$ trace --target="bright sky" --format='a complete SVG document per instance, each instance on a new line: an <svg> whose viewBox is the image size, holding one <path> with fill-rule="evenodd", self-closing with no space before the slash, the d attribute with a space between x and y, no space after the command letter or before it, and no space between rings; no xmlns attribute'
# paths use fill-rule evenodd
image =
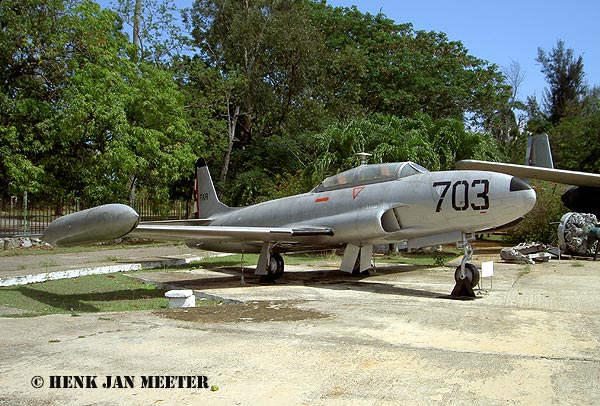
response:
<svg viewBox="0 0 600 406"><path fill-rule="evenodd" d="M498 2L483 0L418 0L414 1L388 0L327 0L329 5L348 7L355 5L361 12L375 14L380 11L397 23L411 22L416 30L437 31L445 32L450 40L462 42L472 55L496 64L502 69L510 66L511 61L518 63L525 76L518 95L521 100L535 94L541 103L544 89L547 85L536 59L538 46L548 52L554 47L559 39L564 40L566 48L572 48L576 57L582 54L587 84L600 86L600 24L597 19L600 14L600 0L505 0ZM175 4L180 8L190 7L194 0L175 0ZM111 0L96 0L104 7L109 6Z"/></svg>

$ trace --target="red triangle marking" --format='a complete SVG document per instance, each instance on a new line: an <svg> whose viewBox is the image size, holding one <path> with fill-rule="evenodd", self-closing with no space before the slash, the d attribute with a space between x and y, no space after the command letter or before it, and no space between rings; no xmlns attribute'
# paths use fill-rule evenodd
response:
<svg viewBox="0 0 600 406"><path fill-rule="evenodd" d="M354 187L352 191L353 197L353 199L356 199L359 194L364 190L366 186L361 186L359 187Z"/></svg>

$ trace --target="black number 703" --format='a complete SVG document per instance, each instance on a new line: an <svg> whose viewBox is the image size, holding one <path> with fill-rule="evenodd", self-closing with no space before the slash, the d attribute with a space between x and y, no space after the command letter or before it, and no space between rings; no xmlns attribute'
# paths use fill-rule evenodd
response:
<svg viewBox="0 0 600 406"><path fill-rule="evenodd" d="M432 183L434 188L442 187L439 199L436 208L436 212L440 212L442 209L442 204L451 186L452 186L452 208L457 211L466 211L469 207L474 210L487 210L489 207L489 199L488 195L489 191L489 180L485 179L475 179L470 184L465 180L459 180L453 183L450 181L441 181ZM477 193L475 197L476 201L470 204L469 203L469 188L474 189Z"/></svg>

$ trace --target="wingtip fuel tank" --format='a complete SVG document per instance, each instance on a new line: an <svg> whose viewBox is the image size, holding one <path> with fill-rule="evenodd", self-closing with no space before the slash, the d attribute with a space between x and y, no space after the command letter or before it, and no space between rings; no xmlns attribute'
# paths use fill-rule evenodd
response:
<svg viewBox="0 0 600 406"><path fill-rule="evenodd" d="M89 244L110 241L122 237L135 229L139 222L139 216L137 212L129 206L121 204L107 204L60 217L52 222L43 233L42 239L54 246L59 246L64 247Z"/></svg>

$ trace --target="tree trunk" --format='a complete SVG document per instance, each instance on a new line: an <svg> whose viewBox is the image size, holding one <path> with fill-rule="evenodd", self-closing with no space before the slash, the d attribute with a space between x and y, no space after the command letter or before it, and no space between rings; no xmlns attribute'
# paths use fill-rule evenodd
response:
<svg viewBox="0 0 600 406"><path fill-rule="evenodd" d="M240 110L240 106L236 106L233 115L230 113L230 109L228 107L228 146L224 156L223 163L220 176L220 181L224 182L227 177L228 169L231 157L231 153L233 148L233 144L235 139L235 132L239 115Z"/></svg>
<svg viewBox="0 0 600 406"><path fill-rule="evenodd" d="M141 12L142 0L135 0L135 4L133 20L133 31L132 35L133 43L136 47L136 48L140 48L140 30ZM141 50L139 54L141 56Z"/></svg>
<svg viewBox="0 0 600 406"><path fill-rule="evenodd" d="M130 207L134 207L135 202L136 188L136 183L137 179L135 175L130 175L129 180L129 188L130 192L129 197L129 203Z"/></svg>

